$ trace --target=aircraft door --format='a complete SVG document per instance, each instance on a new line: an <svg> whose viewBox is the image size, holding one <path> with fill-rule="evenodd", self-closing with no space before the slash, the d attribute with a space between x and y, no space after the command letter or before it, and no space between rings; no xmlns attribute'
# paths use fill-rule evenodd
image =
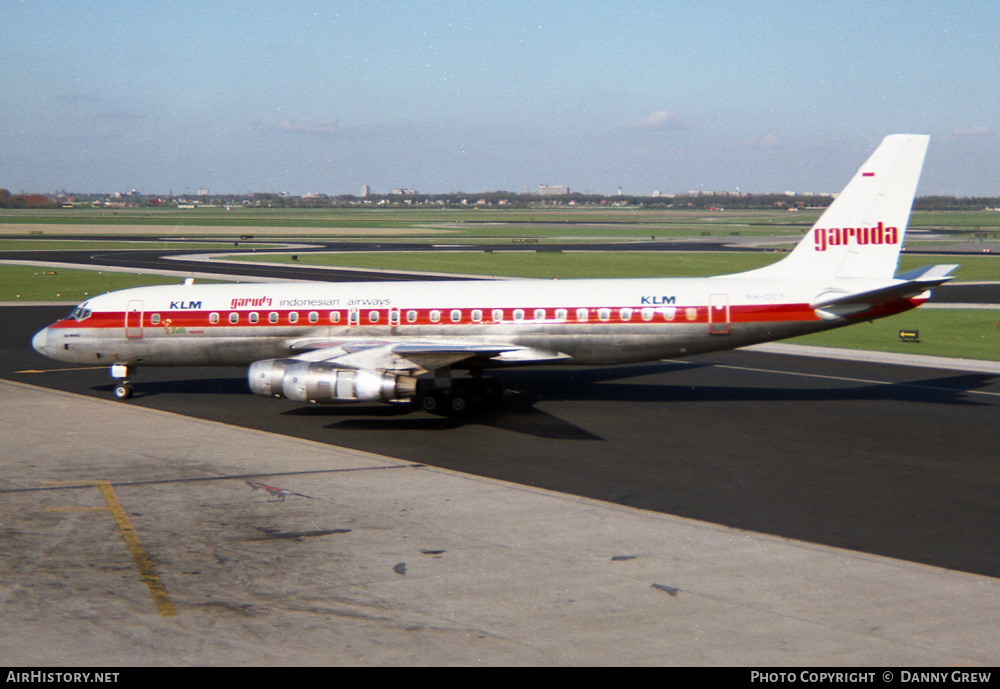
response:
<svg viewBox="0 0 1000 689"><path fill-rule="evenodd" d="M727 294L711 294L710 299L708 318L709 328L709 333L715 335L728 334L730 331L730 306Z"/></svg>
<svg viewBox="0 0 1000 689"><path fill-rule="evenodd" d="M359 309L353 308L348 310L348 325L352 327L358 326L360 322Z"/></svg>
<svg viewBox="0 0 1000 689"><path fill-rule="evenodd" d="M127 338L143 338L143 325L144 300L131 300L128 303L125 315L125 333Z"/></svg>

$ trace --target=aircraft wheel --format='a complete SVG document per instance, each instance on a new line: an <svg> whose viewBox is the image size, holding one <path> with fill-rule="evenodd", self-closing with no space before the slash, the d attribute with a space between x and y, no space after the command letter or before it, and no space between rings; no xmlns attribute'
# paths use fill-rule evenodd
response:
<svg viewBox="0 0 1000 689"><path fill-rule="evenodd" d="M123 384L116 385L114 389L114 395L117 400L125 400L131 398L133 394L133 388L131 384L127 383L121 383Z"/></svg>
<svg viewBox="0 0 1000 689"><path fill-rule="evenodd" d="M418 397L416 401L416 406L423 411L436 415L456 418L460 418L470 414L480 405L482 396L479 391L461 386L448 391L442 390L434 390Z"/></svg>
<svg viewBox="0 0 1000 689"><path fill-rule="evenodd" d="M460 416L466 413L470 408L470 401L468 396L462 393L458 393L452 395L448 401L448 411L450 416Z"/></svg>
<svg viewBox="0 0 1000 689"><path fill-rule="evenodd" d="M420 396L417 401L418 407L422 410L434 414L440 414L444 407L444 397L440 391L435 390Z"/></svg>

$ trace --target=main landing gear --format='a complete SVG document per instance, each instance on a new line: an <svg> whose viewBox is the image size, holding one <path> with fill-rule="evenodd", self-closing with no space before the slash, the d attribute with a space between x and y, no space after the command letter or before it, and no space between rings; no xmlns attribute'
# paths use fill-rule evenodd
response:
<svg viewBox="0 0 1000 689"><path fill-rule="evenodd" d="M110 373L112 378L120 379L120 382L116 383L113 392L115 398L119 400L125 400L132 397L134 390L132 385L128 378L134 372L134 368L121 364L116 364L111 366Z"/></svg>
<svg viewBox="0 0 1000 689"><path fill-rule="evenodd" d="M416 408L435 415L451 417L463 417L493 405L501 399L504 387L494 378L471 378L454 380L449 387L435 387L420 393L413 401Z"/></svg>

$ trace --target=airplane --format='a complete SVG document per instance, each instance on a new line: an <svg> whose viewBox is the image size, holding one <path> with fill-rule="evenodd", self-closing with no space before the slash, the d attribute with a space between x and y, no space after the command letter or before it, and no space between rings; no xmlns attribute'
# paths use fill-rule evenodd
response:
<svg viewBox="0 0 1000 689"><path fill-rule="evenodd" d="M930 297L929 289L947 282L955 265L929 266L894 277L929 139L926 135L895 134L885 138L844 189L789 254L769 266L735 274L703 278L521 279L440 282L237 284L185 284L132 288L93 297L35 335L31 344L40 353L60 361L85 364L106 363L117 382L113 395L124 400L133 395L132 375L139 366L248 366L248 386L258 395L315 403L373 401L410 403L427 412L454 417L501 398L503 390L497 379L483 376L484 370L515 366L561 364L602 366L660 360L731 349L869 321L914 309Z"/></svg>

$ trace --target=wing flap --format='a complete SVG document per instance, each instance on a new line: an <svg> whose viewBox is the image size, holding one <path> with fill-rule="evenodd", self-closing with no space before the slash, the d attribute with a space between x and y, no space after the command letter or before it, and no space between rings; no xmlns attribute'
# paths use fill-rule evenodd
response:
<svg viewBox="0 0 1000 689"><path fill-rule="evenodd" d="M400 339L392 340L335 341L310 338L290 343L292 349L305 350L292 358L307 361L321 361L345 368L379 370L395 372L421 373L435 370L474 359L504 363L542 363L567 358L566 354L511 344L495 343L439 342Z"/></svg>

